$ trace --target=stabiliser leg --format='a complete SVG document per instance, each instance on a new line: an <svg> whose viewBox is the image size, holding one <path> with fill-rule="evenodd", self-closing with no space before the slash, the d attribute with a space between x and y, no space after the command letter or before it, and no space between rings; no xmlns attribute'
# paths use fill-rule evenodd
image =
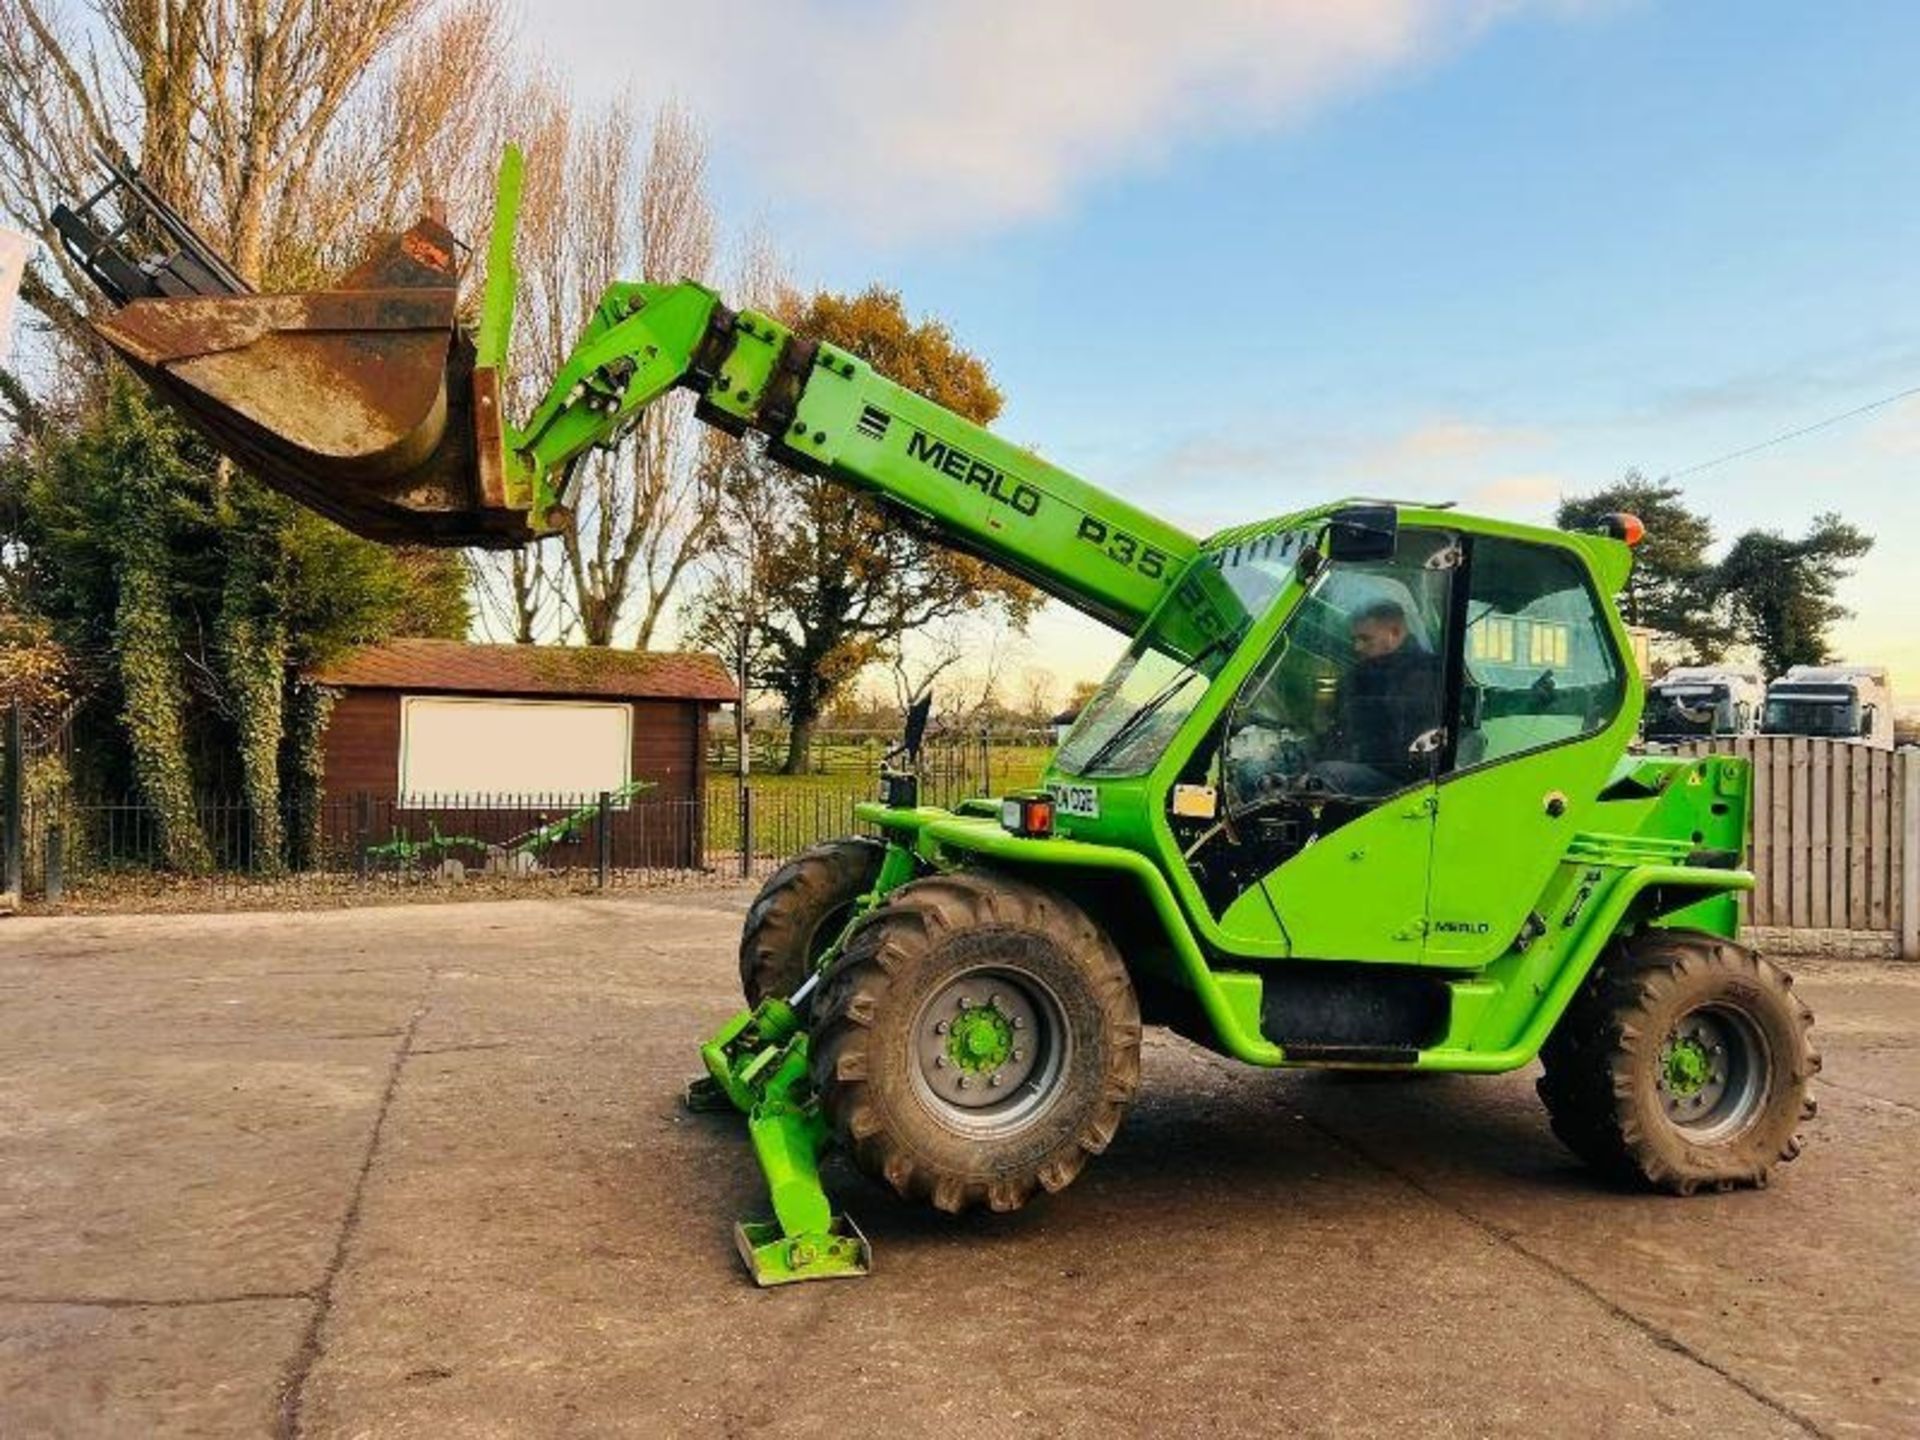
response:
<svg viewBox="0 0 1920 1440"><path fill-rule="evenodd" d="M775 998L733 1018L701 1050L708 1073L688 1086L687 1104L695 1110L734 1109L746 1114L749 1134L771 1196L773 1220L742 1220L735 1225L736 1246L756 1284L767 1287L810 1280L859 1277L871 1272L871 1245L848 1217L835 1215L819 1178L818 1159L827 1141L827 1128L813 1096L808 1070L808 1038L790 1004Z"/></svg>
<svg viewBox="0 0 1920 1440"><path fill-rule="evenodd" d="M809 1039L798 1012L855 926L887 895L913 877L917 864L910 848L890 843L878 878L834 944L818 959L813 973L789 999L770 998L730 1019L700 1050L706 1074L688 1084L687 1107L697 1111L737 1111L747 1116L749 1135L770 1193L775 1219L736 1223L736 1245L754 1280L763 1287L816 1279L855 1277L871 1273L871 1245L848 1216L834 1214L819 1177L818 1162L830 1139L813 1090L809 1070Z"/></svg>

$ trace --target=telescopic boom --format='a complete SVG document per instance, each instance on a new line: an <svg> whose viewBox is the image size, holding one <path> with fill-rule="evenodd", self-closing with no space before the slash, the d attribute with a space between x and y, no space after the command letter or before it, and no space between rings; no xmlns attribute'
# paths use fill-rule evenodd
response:
<svg viewBox="0 0 1920 1440"><path fill-rule="evenodd" d="M769 314L731 310L700 284L615 283L603 296L569 357L521 426L500 413L516 278L512 249L523 167L513 148L503 158L478 332L470 340L456 321L460 250L442 226L429 219L382 247L333 291L265 296L246 292L206 244L126 171L76 211L63 206L54 217L72 256L119 306L96 327L162 397L202 428L223 451L268 483L367 537L401 543L516 546L566 524L569 478L583 453L616 443L648 407L676 386L695 390L701 419L737 434L757 430L775 459L869 493L900 523L997 565L1121 631L1135 631L1199 549L1192 536L886 378L848 351L798 336ZM161 261L134 262L122 246L142 216L176 253Z"/></svg>

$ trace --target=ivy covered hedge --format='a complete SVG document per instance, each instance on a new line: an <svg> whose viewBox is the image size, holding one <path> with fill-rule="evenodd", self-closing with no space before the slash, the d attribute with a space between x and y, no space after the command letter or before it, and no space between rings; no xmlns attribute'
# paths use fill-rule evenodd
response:
<svg viewBox="0 0 1920 1440"><path fill-rule="evenodd" d="M288 797L301 815L317 814L320 756L331 698L300 677L350 647L408 634L464 639L470 621L464 569L458 555L384 550L293 506L217 457L196 435L153 404L132 380L114 371L67 413L9 441L0 464L0 649L6 651L8 627L38 634L63 655L72 691L80 696L72 784L99 797L137 796L158 816L166 865L182 872L204 871L215 859L196 814L198 797L243 797L250 813L253 868L303 863L311 853L312 835L282 833Z"/></svg>

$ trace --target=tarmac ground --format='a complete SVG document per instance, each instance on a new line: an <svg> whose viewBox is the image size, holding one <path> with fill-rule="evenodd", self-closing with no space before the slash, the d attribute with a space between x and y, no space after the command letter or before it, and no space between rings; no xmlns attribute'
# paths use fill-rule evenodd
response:
<svg viewBox="0 0 1920 1440"><path fill-rule="evenodd" d="M1067 1191L1010 1216L946 1217L910 1207L835 1162L829 1186L874 1241L876 1272L864 1281L755 1290L733 1252L731 1224L766 1204L738 1118L685 1113L679 1100L700 1040L737 1006L734 949L746 892L726 889L635 896L276 914L26 918L0 922L0 1435L358 1436L1111 1434L1786 1435L1920 1434L1920 966L1799 962L1825 1060L1805 1153L1764 1191L1676 1199L1608 1190L1559 1149L1533 1093L1533 1074L1379 1082L1246 1069L1151 1029L1142 1092L1115 1144Z"/></svg>

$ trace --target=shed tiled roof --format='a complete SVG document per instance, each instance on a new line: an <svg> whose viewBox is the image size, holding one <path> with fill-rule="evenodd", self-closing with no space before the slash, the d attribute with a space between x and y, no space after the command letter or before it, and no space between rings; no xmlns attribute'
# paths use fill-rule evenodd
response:
<svg viewBox="0 0 1920 1440"><path fill-rule="evenodd" d="M707 653L630 651L607 648L477 644L433 639L403 639L359 650L312 677L330 686L495 695L534 695L685 699L731 703L737 698L736 686L719 657Z"/></svg>

